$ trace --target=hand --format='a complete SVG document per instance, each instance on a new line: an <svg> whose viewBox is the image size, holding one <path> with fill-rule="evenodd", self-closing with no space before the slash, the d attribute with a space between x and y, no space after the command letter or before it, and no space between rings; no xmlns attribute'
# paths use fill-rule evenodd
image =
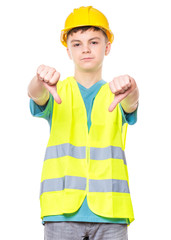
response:
<svg viewBox="0 0 171 240"><path fill-rule="evenodd" d="M40 65L37 70L37 79L42 82L42 83L47 90L51 93L54 98L54 99L59 105L62 102L60 97L59 96L57 92L57 82L58 82L60 77L60 73L55 70L57 69L48 66L42 65Z"/></svg>
<svg viewBox="0 0 171 240"><path fill-rule="evenodd" d="M108 110L111 112L114 110L118 103L122 101L125 98L136 88L136 84L135 80L131 77L127 75L123 75L115 78L110 82L109 81L109 86L113 94L114 92L114 99L110 106Z"/></svg>

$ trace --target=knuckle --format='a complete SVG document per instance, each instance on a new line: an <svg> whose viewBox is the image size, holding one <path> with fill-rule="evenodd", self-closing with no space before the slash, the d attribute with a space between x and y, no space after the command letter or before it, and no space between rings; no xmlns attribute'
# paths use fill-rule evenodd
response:
<svg viewBox="0 0 171 240"><path fill-rule="evenodd" d="M60 73L56 71L55 74L56 72L56 77L59 81L60 75Z"/></svg>
<svg viewBox="0 0 171 240"><path fill-rule="evenodd" d="M125 81L122 81L120 82L121 88L124 88L126 84Z"/></svg>
<svg viewBox="0 0 171 240"><path fill-rule="evenodd" d="M48 83L51 87L52 86L54 85L53 81L52 83L50 79L48 82Z"/></svg>
<svg viewBox="0 0 171 240"><path fill-rule="evenodd" d="M41 72L39 75L39 79L40 77L43 81L44 77L44 76Z"/></svg>
<svg viewBox="0 0 171 240"><path fill-rule="evenodd" d="M53 67L51 67L51 71L55 72L57 70Z"/></svg>
<svg viewBox="0 0 171 240"><path fill-rule="evenodd" d="M45 66L44 68L45 69L43 70L48 72L49 70L49 66Z"/></svg>
<svg viewBox="0 0 171 240"><path fill-rule="evenodd" d="M129 75L125 75L125 79L128 83L129 82L130 76Z"/></svg>
<svg viewBox="0 0 171 240"><path fill-rule="evenodd" d="M60 77L60 73L58 71L58 77Z"/></svg>
<svg viewBox="0 0 171 240"><path fill-rule="evenodd" d="M41 71L44 65L40 65L37 69L37 70L38 75Z"/></svg>
<svg viewBox="0 0 171 240"><path fill-rule="evenodd" d="M44 81L48 82L49 81L49 77L47 76L45 76L44 79Z"/></svg>
<svg viewBox="0 0 171 240"><path fill-rule="evenodd" d="M110 83L109 81L109 86L113 94L114 92L115 94L115 86L113 81L111 81Z"/></svg>
<svg viewBox="0 0 171 240"><path fill-rule="evenodd" d="M42 79L43 79L43 78L42 74L39 74L39 78Z"/></svg>
<svg viewBox="0 0 171 240"><path fill-rule="evenodd" d="M46 67L44 64L41 64L39 67L43 69Z"/></svg>
<svg viewBox="0 0 171 240"><path fill-rule="evenodd" d="M129 78L129 75L127 74L123 75L127 78Z"/></svg>

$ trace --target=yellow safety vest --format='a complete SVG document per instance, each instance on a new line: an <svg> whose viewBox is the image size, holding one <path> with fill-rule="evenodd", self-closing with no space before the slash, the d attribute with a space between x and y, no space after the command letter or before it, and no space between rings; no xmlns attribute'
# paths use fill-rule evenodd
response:
<svg viewBox="0 0 171 240"><path fill-rule="evenodd" d="M58 81L57 90L62 100L61 104L54 103L50 136L46 151L42 172L40 196L41 212L41 217L52 215L58 215L68 213L74 213L79 209L87 194L88 207L96 214L104 217L113 218L128 218L131 223L134 219L133 211L129 188L127 166L124 152L127 124L122 125L122 113L118 104L113 112L109 112L108 108L113 100L114 96L109 87L108 83L104 84L98 92L94 101L91 117L91 125L89 133L88 132L86 109L76 81L72 76L62 81Z"/></svg>

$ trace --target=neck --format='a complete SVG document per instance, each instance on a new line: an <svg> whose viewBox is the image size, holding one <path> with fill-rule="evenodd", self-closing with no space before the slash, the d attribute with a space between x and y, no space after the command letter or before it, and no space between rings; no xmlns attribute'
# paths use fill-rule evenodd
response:
<svg viewBox="0 0 171 240"><path fill-rule="evenodd" d="M75 69L75 73L74 76L75 80L86 88L89 88L97 82L101 80L102 78L102 69L100 69L97 71L93 72L89 72L79 71Z"/></svg>

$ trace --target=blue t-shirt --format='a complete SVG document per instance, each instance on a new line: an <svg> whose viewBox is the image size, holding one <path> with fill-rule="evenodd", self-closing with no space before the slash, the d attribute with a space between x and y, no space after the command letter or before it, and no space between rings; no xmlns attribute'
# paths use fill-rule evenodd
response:
<svg viewBox="0 0 171 240"><path fill-rule="evenodd" d="M61 221L94 222L114 223L121 224L129 224L129 219L127 219L105 218L95 214L89 209L87 201L87 197L86 196L81 206L78 210L77 212L70 214L66 214L54 216L47 216L43 218L43 223L47 221L53 222L56 221ZM79 83L77 82L80 91L86 108L87 113L87 117L88 131L90 130L91 124L91 114L92 108L94 101L95 98L102 85L106 83L103 79L87 89ZM52 96L51 94L48 103L44 106L40 106L35 103L31 98L30 103L30 108L32 115L36 117L40 117L45 119L49 122L50 128L51 126L52 115L53 105L53 101L54 101ZM120 104L121 112L122 112L123 124L127 123L131 125L135 124L137 120L137 109L135 112L131 113L125 113Z"/></svg>

